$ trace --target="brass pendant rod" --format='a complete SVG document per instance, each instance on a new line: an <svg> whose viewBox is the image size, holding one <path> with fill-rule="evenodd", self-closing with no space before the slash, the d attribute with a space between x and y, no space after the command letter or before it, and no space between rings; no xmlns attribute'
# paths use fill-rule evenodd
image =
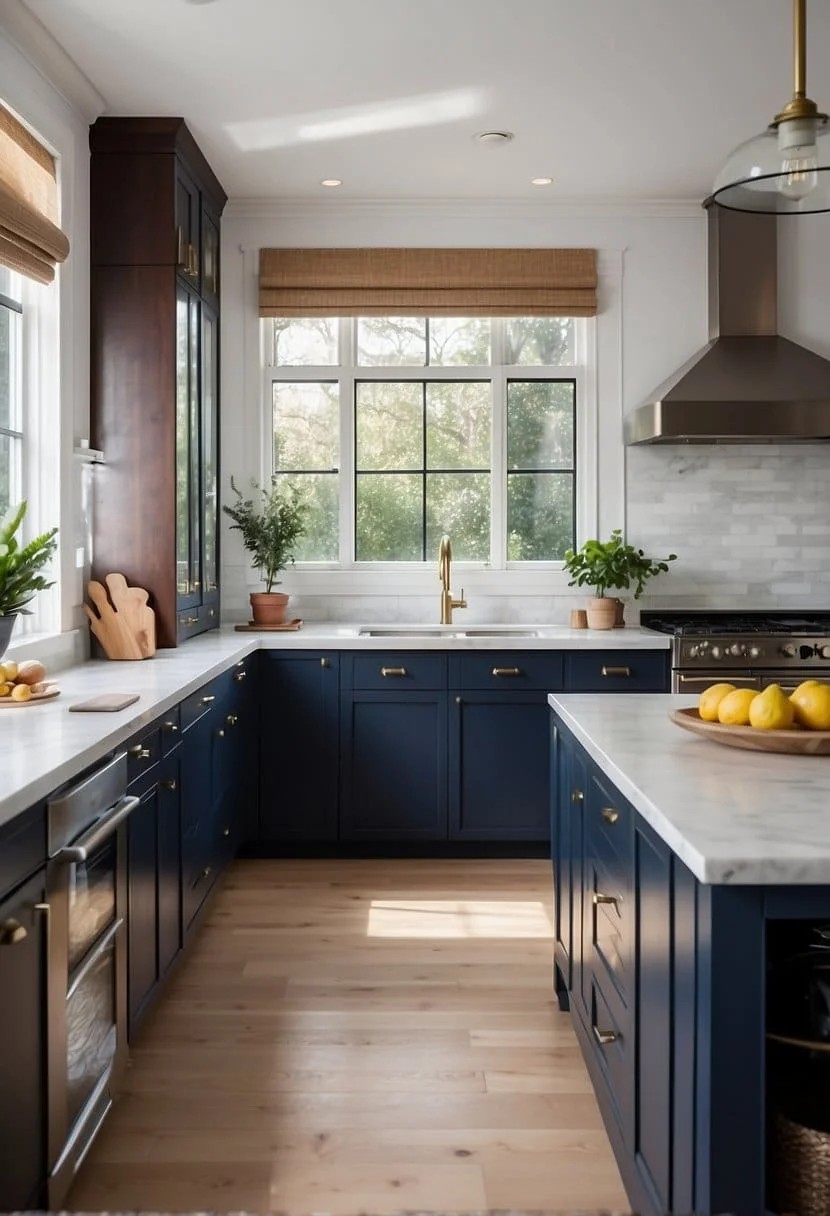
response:
<svg viewBox="0 0 830 1216"><path fill-rule="evenodd" d="M806 98L806 0L794 0L793 7L794 80L794 97L799 98Z"/></svg>

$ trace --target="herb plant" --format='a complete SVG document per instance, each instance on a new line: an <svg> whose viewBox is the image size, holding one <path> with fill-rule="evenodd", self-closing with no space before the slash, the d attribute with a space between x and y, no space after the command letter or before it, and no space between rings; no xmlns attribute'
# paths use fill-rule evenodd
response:
<svg viewBox="0 0 830 1216"><path fill-rule="evenodd" d="M241 532L243 544L252 556L252 566L261 571L268 594L278 582L277 574L295 561L294 552L297 540L305 533L308 508L296 486L278 485L276 476L272 476L270 490L252 481L252 489L260 494L258 500L253 497L245 498L231 476L231 487L237 497L236 503L223 506L223 511L234 521L231 527Z"/></svg>
<svg viewBox="0 0 830 1216"><path fill-rule="evenodd" d="M669 554L665 559L653 559L646 556L644 551L624 542L621 529L613 529L609 541L587 540L577 552L569 548L565 554L564 563L566 571L572 576L568 586L591 586L595 588L597 597L603 598L609 589L629 589L633 584L635 600L640 597L648 580L659 573L668 571L668 563L676 560L677 554Z"/></svg>

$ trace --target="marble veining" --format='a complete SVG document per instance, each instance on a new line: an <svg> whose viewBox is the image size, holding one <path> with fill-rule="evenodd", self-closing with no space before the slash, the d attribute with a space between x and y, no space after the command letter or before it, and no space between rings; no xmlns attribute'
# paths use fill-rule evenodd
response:
<svg viewBox="0 0 830 1216"><path fill-rule="evenodd" d="M611 781L700 881L710 884L830 884L830 757L759 753L729 748L687 733L670 721L670 711L695 703L688 695L638 694L571 694L550 694L552 709Z"/></svg>
<svg viewBox="0 0 830 1216"><path fill-rule="evenodd" d="M0 738L3 756L3 775L0 826L71 779L232 664L257 649L406 650L410 649L511 650L640 648L665 650L670 640L661 635L637 629L596 632L538 626L545 636L533 638L502 637L460 638L444 634L428 637L359 637L359 625L315 623L295 633L262 634L237 632L225 627L190 640L174 650L159 650L153 658L140 662L95 660L64 670L55 677L62 695L51 701L0 710ZM117 713L78 714L66 712L72 703L107 692L138 692L139 701Z"/></svg>

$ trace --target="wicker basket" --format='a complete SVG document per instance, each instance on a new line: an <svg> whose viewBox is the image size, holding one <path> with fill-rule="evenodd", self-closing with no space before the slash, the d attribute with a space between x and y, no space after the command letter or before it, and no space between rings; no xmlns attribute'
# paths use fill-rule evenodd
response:
<svg viewBox="0 0 830 1216"><path fill-rule="evenodd" d="M801 1125L779 1112L775 1112L770 1183L772 1206L776 1212L798 1216L830 1216L830 1132L821 1131Z"/></svg>

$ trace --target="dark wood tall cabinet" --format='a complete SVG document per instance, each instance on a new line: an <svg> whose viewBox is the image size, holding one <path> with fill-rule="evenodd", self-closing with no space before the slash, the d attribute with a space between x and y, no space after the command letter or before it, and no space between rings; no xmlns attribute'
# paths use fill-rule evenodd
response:
<svg viewBox="0 0 830 1216"><path fill-rule="evenodd" d="M182 118L103 118L90 128L91 191L92 441L106 456L94 479L93 577L118 570L151 593L159 646L166 647L219 624L218 482L220 219L226 195Z"/></svg>

